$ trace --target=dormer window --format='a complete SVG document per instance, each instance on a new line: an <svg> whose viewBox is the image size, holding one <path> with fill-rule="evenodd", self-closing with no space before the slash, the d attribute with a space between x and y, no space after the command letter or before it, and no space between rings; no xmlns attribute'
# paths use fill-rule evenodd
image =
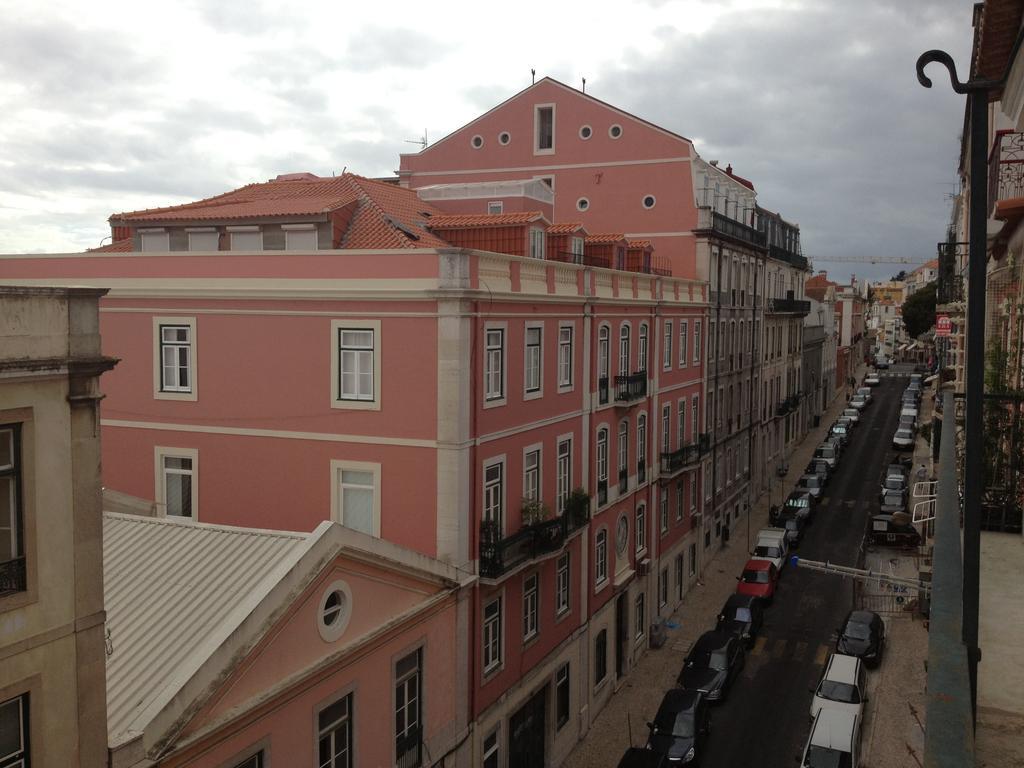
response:
<svg viewBox="0 0 1024 768"><path fill-rule="evenodd" d="M545 233L543 229L535 228L530 230L530 258L543 260L545 256L544 253Z"/></svg>
<svg viewBox="0 0 1024 768"><path fill-rule="evenodd" d="M263 240L262 233L259 226L235 226L228 228L230 239L230 250L235 251L263 251Z"/></svg>
<svg viewBox="0 0 1024 768"><path fill-rule="evenodd" d="M188 235L188 251L215 251L219 249L219 234L215 228L211 227L195 228L185 228Z"/></svg>
<svg viewBox="0 0 1024 768"><path fill-rule="evenodd" d="M161 228L140 229L141 245L142 252L170 252L169 235L165 229Z"/></svg>
<svg viewBox="0 0 1024 768"><path fill-rule="evenodd" d="M281 226L285 233L285 250L292 251L310 251L318 249L318 242L316 224L286 224Z"/></svg>
<svg viewBox="0 0 1024 768"><path fill-rule="evenodd" d="M555 107L552 103L545 105L539 105L535 107L535 154L550 154L554 152L554 133Z"/></svg>

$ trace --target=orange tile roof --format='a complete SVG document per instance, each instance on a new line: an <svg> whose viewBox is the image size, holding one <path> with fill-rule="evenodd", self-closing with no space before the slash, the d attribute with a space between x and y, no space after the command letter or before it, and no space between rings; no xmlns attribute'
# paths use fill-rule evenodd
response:
<svg viewBox="0 0 1024 768"><path fill-rule="evenodd" d="M457 229L474 227L521 225L538 221L545 221L542 212L514 212L499 214L452 214L432 216L426 224L431 229Z"/></svg>
<svg viewBox="0 0 1024 768"><path fill-rule="evenodd" d="M550 225L547 229L547 233L555 235L566 234L571 234L585 229L581 222L564 222Z"/></svg>
<svg viewBox="0 0 1024 768"><path fill-rule="evenodd" d="M133 238L125 238L113 242L106 245L97 247L98 248L87 249L87 252L132 252Z"/></svg>
<svg viewBox="0 0 1024 768"><path fill-rule="evenodd" d="M625 238L624 234L610 233L588 235L585 239L585 243L596 244L611 244L618 243L626 239Z"/></svg>
<svg viewBox="0 0 1024 768"><path fill-rule="evenodd" d="M630 248L646 248L652 246L652 241L648 239L628 239L627 243Z"/></svg>

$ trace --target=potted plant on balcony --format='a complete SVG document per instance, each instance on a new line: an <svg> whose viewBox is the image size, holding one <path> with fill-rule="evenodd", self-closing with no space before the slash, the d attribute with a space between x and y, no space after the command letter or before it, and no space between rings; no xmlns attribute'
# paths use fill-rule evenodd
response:
<svg viewBox="0 0 1024 768"><path fill-rule="evenodd" d="M577 487L571 491L566 501L564 513L568 520L571 528L579 528L589 520L590 504L590 498L586 491L581 487Z"/></svg>
<svg viewBox="0 0 1024 768"><path fill-rule="evenodd" d="M521 516L523 527L533 526L546 520L551 516L551 511L543 501L536 499L522 499Z"/></svg>

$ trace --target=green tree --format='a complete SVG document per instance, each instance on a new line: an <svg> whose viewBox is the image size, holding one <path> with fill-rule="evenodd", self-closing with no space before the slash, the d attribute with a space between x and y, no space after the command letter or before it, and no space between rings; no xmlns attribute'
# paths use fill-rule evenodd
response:
<svg viewBox="0 0 1024 768"><path fill-rule="evenodd" d="M936 297L936 282L932 281L911 295L902 305L902 318L908 334L911 338L915 338L930 328L935 323Z"/></svg>

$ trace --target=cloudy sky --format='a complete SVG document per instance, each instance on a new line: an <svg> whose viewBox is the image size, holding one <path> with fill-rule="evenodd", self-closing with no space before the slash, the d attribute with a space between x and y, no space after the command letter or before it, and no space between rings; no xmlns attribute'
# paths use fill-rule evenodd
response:
<svg viewBox="0 0 1024 768"><path fill-rule="evenodd" d="M105 219L113 212L187 201L287 172L390 174L423 131L436 140L529 84L531 68L575 86L586 76L588 93L693 139L702 156L729 164L756 183L760 202L802 225L804 252L835 275L888 276L899 265L824 264L829 256L891 256L930 259L948 221L963 113L963 98L953 94L941 69L930 71L937 86L928 91L916 83L914 61L927 48L943 48L952 54L964 78L972 33L970 0L571 0L526 0L507 7L468 2L274 2L270 0L50 1L45 4L0 1L0 252L60 252L96 246L109 231Z"/></svg>

